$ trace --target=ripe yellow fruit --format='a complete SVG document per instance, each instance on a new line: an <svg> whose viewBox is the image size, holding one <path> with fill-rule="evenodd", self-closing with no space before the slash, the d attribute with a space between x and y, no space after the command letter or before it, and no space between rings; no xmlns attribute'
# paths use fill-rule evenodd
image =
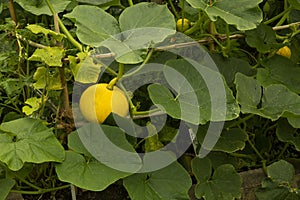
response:
<svg viewBox="0 0 300 200"><path fill-rule="evenodd" d="M80 108L82 114L88 121L93 122L103 123L105 120L112 112L120 116L124 117L128 114L129 110L129 106L128 101L123 91L118 88L119 87L114 86L112 90L107 89L108 84L104 83L99 83L101 84L96 84L89 87L82 93L79 104Z"/></svg>
<svg viewBox="0 0 300 200"><path fill-rule="evenodd" d="M291 57L291 51L289 47L287 46L285 46L281 48L276 52L276 54L289 58Z"/></svg>
<svg viewBox="0 0 300 200"><path fill-rule="evenodd" d="M178 31L183 32L185 31L190 27L190 23L188 19L184 18L185 19L178 19L176 25Z"/></svg>

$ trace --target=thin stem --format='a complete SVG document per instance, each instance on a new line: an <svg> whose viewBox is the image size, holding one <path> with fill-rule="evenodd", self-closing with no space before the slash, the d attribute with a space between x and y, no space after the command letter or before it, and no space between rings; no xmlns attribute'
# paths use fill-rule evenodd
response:
<svg viewBox="0 0 300 200"><path fill-rule="evenodd" d="M151 48L147 55L147 56L142 64L135 70L129 73L123 75L123 77L128 77L133 75L140 71L148 62L150 59L154 51L154 48Z"/></svg>
<svg viewBox="0 0 300 200"><path fill-rule="evenodd" d="M279 155L278 154L278 159L280 159L283 155L284 153L287 149L289 145L289 143L285 143L285 144Z"/></svg>
<svg viewBox="0 0 300 200"><path fill-rule="evenodd" d="M249 114L249 115L243 118L239 119L239 120L234 122L227 127L226 126L226 130L229 130L231 128L239 125L250 119L255 115L253 114Z"/></svg>
<svg viewBox="0 0 300 200"><path fill-rule="evenodd" d="M132 0L128 0L129 6L133 6L134 5Z"/></svg>
<svg viewBox="0 0 300 200"><path fill-rule="evenodd" d="M244 158L248 159L255 160L255 158L253 156L245 154L235 153L230 153L231 156L239 158Z"/></svg>
<svg viewBox="0 0 300 200"><path fill-rule="evenodd" d="M135 111L131 114L136 115L147 115L148 117L153 113L161 112L161 109L157 108L154 109L146 111Z"/></svg>
<svg viewBox="0 0 300 200"><path fill-rule="evenodd" d="M201 36L207 36L212 38L217 45L218 43L218 47L219 45L222 49L223 48L225 47L218 41L214 35L210 34L201 34ZM212 42L211 44L213 44ZM213 49L214 49L214 48L213 47Z"/></svg>
<svg viewBox="0 0 300 200"><path fill-rule="evenodd" d="M82 45L74 39L70 32L67 29L64 25L60 18L58 17L57 16L57 20L60 27L62 31L67 37L68 39L78 50L83 51ZM49 8L53 15L56 15L57 13L54 8L50 1L51 0L45 0Z"/></svg>
<svg viewBox="0 0 300 200"><path fill-rule="evenodd" d="M124 64L123 63L119 63L119 68L118 72L117 77L118 80L122 78L124 71Z"/></svg>
<svg viewBox="0 0 300 200"><path fill-rule="evenodd" d="M286 9L281 13L268 20L263 23L266 24L266 25L271 23L282 17L282 16L291 11L292 7L290 7Z"/></svg>
<svg viewBox="0 0 300 200"><path fill-rule="evenodd" d="M266 160L264 158L260 153L253 143L252 143L250 139L248 137L247 141L250 145L251 147L257 155L261 160Z"/></svg>
<svg viewBox="0 0 300 200"><path fill-rule="evenodd" d="M172 1L173 0L168 0L168 2L174 14L177 19L180 18L179 14L178 14Z"/></svg>
<svg viewBox="0 0 300 200"><path fill-rule="evenodd" d="M13 193L26 194L33 194L31 195L37 194L41 194L49 192L57 191L58 190L62 190L70 187L70 184L66 185L65 185L53 188L43 189L42 188L36 191L30 191L14 190L9 191Z"/></svg>
<svg viewBox="0 0 300 200"><path fill-rule="evenodd" d="M18 109L20 108L16 107L18 106L14 107L10 106L6 104L0 103L0 106L6 107L16 111L19 113L22 113L22 111Z"/></svg>
<svg viewBox="0 0 300 200"><path fill-rule="evenodd" d="M194 25L190 28L188 30L184 31L184 34L189 35L190 35L199 29L199 25L201 24L202 20L200 19L198 19Z"/></svg>
<svg viewBox="0 0 300 200"><path fill-rule="evenodd" d="M125 87L124 86L120 81L118 86L124 91L125 95L126 96L129 103L130 109L131 112L135 111L136 108L132 101L130 96L129 95L126 91Z"/></svg>

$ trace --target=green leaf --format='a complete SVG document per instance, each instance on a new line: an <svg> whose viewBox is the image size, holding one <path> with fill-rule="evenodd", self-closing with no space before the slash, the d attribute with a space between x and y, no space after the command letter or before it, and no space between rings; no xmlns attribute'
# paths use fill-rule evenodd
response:
<svg viewBox="0 0 300 200"><path fill-rule="evenodd" d="M196 178L198 183L200 183L205 182L209 180L212 174L212 165L210 159L206 157L201 159L199 157L195 157L192 161L192 171Z"/></svg>
<svg viewBox="0 0 300 200"><path fill-rule="evenodd" d="M261 101L262 91L260 84L254 79L246 76L240 73L237 73L235 78L235 82L237 91L236 99L241 105L241 111L244 113L256 113L260 102Z"/></svg>
<svg viewBox="0 0 300 200"><path fill-rule="evenodd" d="M259 200L268 200L272 199L281 200L294 200L299 198L294 198L290 199L292 193L290 193L288 188L283 186L280 186L274 183L267 179L268 180L264 180L262 184L262 188L259 188L255 193L258 199Z"/></svg>
<svg viewBox="0 0 300 200"><path fill-rule="evenodd" d="M51 66L61 67L62 65L62 58L63 58L65 54L65 50L63 48L57 47L45 47L47 48L37 49L34 52L28 60L32 61L36 61L43 62L48 65Z"/></svg>
<svg viewBox="0 0 300 200"><path fill-rule="evenodd" d="M8 168L14 171L20 170L23 166L25 162L40 163L53 161L54 162L59 162L63 161L64 157L64 149L57 139L55 137L51 129L47 128L42 121L34 119L26 118L23 118L3 123L0 126L0 149L3 149L0 153L0 161L1 161L7 164Z"/></svg>
<svg viewBox="0 0 300 200"><path fill-rule="evenodd" d="M219 166L215 171L211 179L211 180L206 181L201 183L201 182L196 185L195 192L197 198L201 198L202 197L207 200L231 200L235 198L240 198L241 194L241 192L242 180L240 176L235 170L233 166L229 164L226 164Z"/></svg>
<svg viewBox="0 0 300 200"><path fill-rule="evenodd" d="M153 84L148 87L149 95L152 101L161 109L174 118L184 120L193 124L204 124L208 121L217 121L230 120L239 116L239 108L233 96L231 91L226 84L223 77L218 73L207 67L195 63L191 64L184 60L172 60L167 62L163 71L168 83L174 89L176 97L165 87L157 84ZM193 68L197 64L197 69Z"/></svg>
<svg viewBox="0 0 300 200"><path fill-rule="evenodd" d="M169 10L166 5L160 5L153 3L149 3L143 2L134 5L125 9L121 14L119 18L120 27L123 34L110 39L102 44L116 54L116 60L121 63L132 64L138 63L143 61L142 55L146 55L147 50L150 46L155 44L161 42L170 35L175 33L175 20L173 14Z"/></svg>
<svg viewBox="0 0 300 200"><path fill-rule="evenodd" d="M64 17L68 18L74 21L77 27L76 34L78 38L82 43L96 47L100 45L102 41L112 37L121 32L117 20L111 15L106 12L102 9L95 6L79 5L74 8L72 12L64 15Z"/></svg>
<svg viewBox="0 0 300 200"><path fill-rule="evenodd" d="M75 60L71 62L71 69L74 76L75 81L82 83L97 83L98 80L102 70L104 70L104 69L103 65L99 63L95 63L92 57L90 56L88 56L84 53L81 53L77 54L80 59L80 61L78 64Z"/></svg>
<svg viewBox="0 0 300 200"><path fill-rule="evenodd" d="M89 123L76 130L77 131L82 143L89 153L95 158L103 164L111 168L122 171L131 172L135 172L139 170L142 166L142 161L140 157L132 146L127 140L124 132L120 128L113 126L102 125L91 123Z"/></svg>
<svg viewBox="0 0 300 200"><path fill-rule="evenodd" d="M44 28L36 24L30 24L32 25L28 25L25 27L35 34L37 34L41 33L45 35L46 36L50 35L54 37L57 41L61 42L63 38L67 38L66 37L64 34L58 33L54 31Z"/></svg>
<svg viewBox="0 0 300 200"><path fill-rule="evenodd" d="M147 173L135 174L125 178L123 183L125 187L128 192L131 199L134 200L138 200L142 199L147 200L157 200L180 199L188 199L188 193L189 189L192 185L192 182L188 173L178 162L175 162L170 165L162 169L155 171Z"/></svg>
<svg viewBox="0 0 300 200"><path fill-rule="evenodd" d="M35 15L40 15L45 14L51 16L52 16L52 14L46 2L47 1L41 0L43 1L29 0L15 0L15 2L16 2L27 11L32 13ZM54 9L57 13L64 11L67 6L71 1L69 0L50 0L51 4L53 5Z"/></svg>
<svg viewBox="0 0 300 200"><path fill-rule="evenodd" d="M4 89L8 96L12 96L19 92L21 90L22 86L22 81L21 83L20 79L10 78L6 79L5 81L1 82L0 83L0 87L2 87Z"/></svg>
<svg viewBox="0 0 300 200"><path fill-rule="evenodd" d="M32 84L35 89L43 89L47 88L49 90L61 90L62 88L61 80L59 70L55 68L50 70L53 72L49 72L51 71L45 67L38 67L35 72L33 78L36 82Z"/></svg>
<svg viewBox="0 0 300 200"><path fill-rule="evenodd" d="M28 99L24 103L28 105L22 107L22 112L23 112L27 115L31 115L32 113L36 111L41 107L42 103L42 98L33 97Z"/></svg>
<svg viewBox="0 0 300 200"><path fill-rule="evenodd" d="M300 128L300 116L296 116L298 117L291 117L287 118L290 125L291 125L295 128Z"/></svg>
<svg viewBox="0 0 300 200"><path fill-rule="evenodd" d="M283 160L281 160L274 163L267 167L267 174L269 178L278 183L289 183L293 180L295 173L295 171L293 165Z"/></svg>
<svg viewBox="0 0 300 200"><path fill-rule="evenodd" d="M224 77L229 87L233 86L234 81L236 72L239 72L249 76L254 75L255 70L253 70L250 64L246 61L238 58L232 57L227 58L219 54L213 54L211 55L219 70L219 71Z"/></svg>
<svg viewBox="0 0 300 200"><path fill-rule="evenodd" d="M270 178L266 178L262 183L262 187L257 190L256 193L258 200L268 200L272 199L281 200L298 200L300 199L299 190L297 190L285 182L275 182L271 179ZM285 172L284 166L288 167L287 171L292 166L290 166L285 163L285 162L287 162L282 160L274 164L278 165L275 167L278 174L279 167L282 171L279 172L280 175L284 170ZM277 174L274 175L277 176Z"/></svg>
<svg viewBox="0 0 300 200"><path fill-rule="evenodd" d="M114 169L110 168L96 160L92 158L86 158L78 153L71 151L67 151L65 160L61 163L55 165L56 172L58 176L59 180L73 184L78 187L88 190L95 191L101 191L116 181L129 175L129 173L121 172Z"/></svg>
<svg viewBox="0 0 300 200"><path fill-rule="evenodd" d="M283 85L279 84L273 84L263 88L261 91L261 86L258 81L250 77L248 77L242 74L238 73L235 81L237 92L237 100L241 106L241 111L244 113L253 113L272 120L276 120L281 117L289 117L297 115L300 115L300 99L299 95L293 92ZM263 90L263 93L262 97L260 97L262 93Z"/></svg>
<svg viewBox="0 0 300 200"><path fill-rule="evenodd" d="M15 181L13 179L7 178L5 179L0 179L0 200L5 200L10 191L13 187L15 185Z"/></svg>
<svg viewBox="0 0 300 200"><path fill-rule="evenodd" d="M270 27L266 25L262 24L260 24L256 29L252 30L246 31L246 41L248 45L252 47L257 49L258 51L262 53L266 53L279 47L280 47L280 43L279 45L276 40L276 35L274 30Z"/></svg>
<svg viewBox="0 0 300 200"><path fill-rule="evenodd" d="M300 1L298 0L288 0L288 1L294 9L300 10Z"/></svg>
<svg viewBox="0 0 300 200"><path fill-rule="evenodd" d="M122 31L126 31L128 30L141 28L148 27L154 28L155 27L164 28L172 30L174 30L170 32L175 32L175 20L173 15L168 8L167 5L160 5L155 3L151 3L143 2L134 5L125 9L120 16L119 20L121 29ZM160 33L156 33L154 37L158 37ZM151 34L150 32L148 37L153 37L152 32ZM131 36L129 36L133 39L135 37ZM162 35L162 37L166 37L164 36Z"/></svg>
<svg viewBox="0 0 300 200"><path fill-rule="evenodd" d="M283 142L287 142L294 145L297 151L300 151L300 135L297 131L297 129L292 127L288 122L287 120L281 119L283 120L279 120L277 125L276 134L279 140Z"/></svg>
<svg viewBox="0 0 300 200"><path fill-rule="evenodd" d="M300 92L300 79L299 81L300 73L300 69L298 65L290 60L282 56L274 55L273 57L263 64L265 67L267 75L267 77L264 77L264 80L269 79L268 82L273 82L280 83L284 85L291 90L299 94ZM263 86L267 86L266 84Z"/></svg>
<svg viewBox="0 0 300 200"><path fill-rule="evenodd" d="M71 133L68 136L68 146L70 150L71 148L71 150L76 152L77 153L82 154L87 157L93 157L90 153L84 146L82 143L82 142L79 136L77 131L75 131Z"/></svg>
<svg viewBox="0 0 300 200"><path fill-rule="evenodd" d="M236 25L238 30L247 30L255 28L257 24L261 22L263 18L262 13L258 5L263 1L261 0L242 0L236 1L228 0L216 1L210 6L209 1L203 0L186 0L192 7L201 9L206 12L212 21L216 21L218 17L224 19L227 23L232 25Z"/></svg>
<svg viewBox="0 0 300 200"><path fill-rule="evenodd" d="M234 128L227 130L223 130L218 141L215 145L212 150L215 151L220 151L228 153L232 153L236 151L244 149L246 140L248 136L247 135L244 131L239 128ZM203 144L204 139L206 135L208 126L200 126L197 133L197 138L200 144Z"/></svg>

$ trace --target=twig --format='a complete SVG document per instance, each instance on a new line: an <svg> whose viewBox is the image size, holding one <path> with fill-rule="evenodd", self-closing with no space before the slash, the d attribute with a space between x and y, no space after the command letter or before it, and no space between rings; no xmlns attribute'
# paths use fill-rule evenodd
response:
<svg viewBox="0 0 300 200"><path fill-rule="evenodd" d="M300 25L300 22L295 22L290 24L278 26L273 27L273 30L277 31L275 30L280 30L287 29L293 26L297 26Z"/></svg>

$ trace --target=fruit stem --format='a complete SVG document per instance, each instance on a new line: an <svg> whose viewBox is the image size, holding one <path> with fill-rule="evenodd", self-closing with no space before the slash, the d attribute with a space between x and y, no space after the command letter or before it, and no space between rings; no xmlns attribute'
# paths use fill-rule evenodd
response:
<svg viewBox="0 0 300 200"><path fill-rule="evenodd" d="M118 80L118 78L116 77L112 79L107 86L108 91L109 90L113 90L113 88L116 84Z"/></svg>
<svg viewBox="0 0 300 200"><path fill-rule="evenodd" d="M119 63L119 68L117 78L118 80L122 78L124 71L124 64L123 63Z"/></svg>

